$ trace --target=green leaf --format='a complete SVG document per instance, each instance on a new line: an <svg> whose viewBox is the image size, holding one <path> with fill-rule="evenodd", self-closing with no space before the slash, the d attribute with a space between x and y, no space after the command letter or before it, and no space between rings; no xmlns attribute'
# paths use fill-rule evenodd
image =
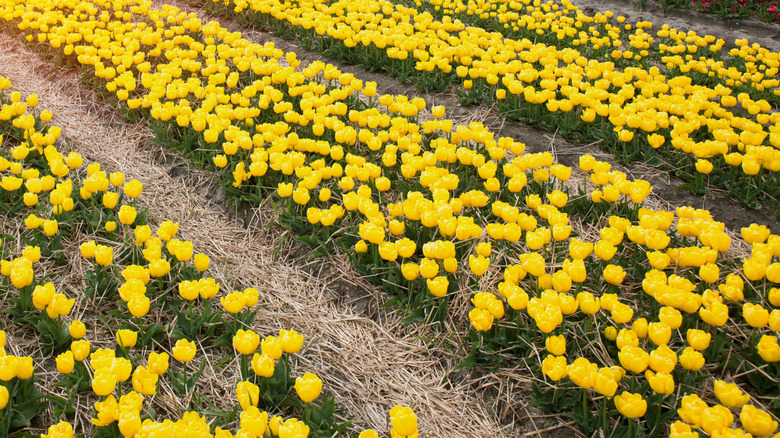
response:
<svg viewBox="0 0 780 438"><path fill-rule="evenodd" d="M416 308L410 312L410 314L401 320L401 324L417 323L425 321L425 314L424 309Z"/></svg>
<svg viewBox="0 0 780 438"><path fill-rule="evenodd" d="M470 355L461 360L458 364L453 370L453 372L456 372L464 370L469 369L477 365L477 360L475 354L470 354Z"/></svg>

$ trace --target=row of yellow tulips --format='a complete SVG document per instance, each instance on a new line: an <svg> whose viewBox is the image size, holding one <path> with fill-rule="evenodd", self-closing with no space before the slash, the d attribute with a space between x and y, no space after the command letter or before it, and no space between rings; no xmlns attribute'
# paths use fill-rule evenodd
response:
<svg viewBox="0 0 780 438"><path fill-rule="evenodd" d="M424 11L429 5L414 8L384 0L326 2L317 0L292 3L274 0L205 1L206 7L222 13L237 14L247 23L272 30L284 36L295 36L305 46L354 64L385 70L403 80L410 78L425 89L448 90L453 81L461 81L463 88L457 90L462 103L495 103L504 116L538 125L575 139L590 142L599 140L622 160L645 160L655 165L664 160L678 176L690 182L684 186L702 194L708 184L720 186L747 205L765 204L776 205L780 195L777 173L780 169L776 117L771 111L777 85L778 54L741 39L727 57L721 53L725 41L662 27L654 38L649 32L652 23L644 22L627 38L617 29L623 25L611 13L588 17L569 3L556 10L552 3L529 3L520 22L545 22L528 35L507 35L471 26L445 13L439 21ZM558 44L554 32L572 34L572 43ZM517 12L495 13L498 21L513 21ZM555 41L547 44L540 42L538 32ZM644 49L619 50L628 43ZM589 44L601 48L588 51Z"/></svg>
<svg viewBox="0 0 780 438"><path fill-rule="evenodd" d="M53 9L34 3L17 4L12 13L29 21L28 37L56 47L63 63L77 60L87 77L94 78L138 117L147 117L162 140L220 168L227 189L239 199L258 200L273 190L282 207L281 221L305 235L307 243L331 249L340 246L349 250L358 269L380 275L387 289L416 316L441 315L453 294L472 293L475 310L471 314L473 343L472 363L491 357L490 351L526 352L543 342L554 353L570 352L571 365L564 356L537 362L534 370L567 391L539 394L564 407L560 397L576 398L579 424L586 430L601 427L631 435L639 425L645 433L661 433L684 399L655 390L679 382L686 394L715 373L727 373L738 365L755 390L774 383L761 380L761 360L774 368L779 347L767 303L773 300L772 284L777 281L778 238L758 225L742 231L754 254L743 262L744 274L734 274L735 261L722 255L732 245L729 237L705 210L679 209L676 213L639 208L653 188L587 156L579 163L586 179L576 193L570 191L572 169L555 163L552 154L524 154L524 146L510 138L497 139L480 124L455 127L440 107L430 108L434 118L420 124L417 119L426 102L401 96L375 96L375 86L320 63L299 68L295 55L253 43L171 7L152 9L146 2L114 4L114 18L103 14L102 3L83 2L94 11L81 17L70 13L72 5L62 2ZM678 352L688 341L687 329L708 332L715 340L706 362L696 348ZM569 217L575 217L587 224L607 223L596 242L573 232ZM618 365L634 373L625 378L618 368L593 392L596 376L592 364L606 369ZM661 412L625 408L630 400L641 406L643 396L656 399ZM743 346L725 351L726 326ZM652 323L654 350L648 354L643 329ZM739 304L746 320L728 319L728 310ZM633 420L616 425L611 406ZM495 269L505 269L502 284L488 281ZM633 393L611 399L620 384ZM599 406L604 415L594 421L591 407ZM482 287L498 290L498 294L474 293ZM609 356L597 353L593 345L603 345ZM554 332L563 337L552 340L545 334ZM602 344L614 335L617 345ZM751 421L742 419L742 427L753 428ZM291 66L279 65L283 57ZM731 356L738 362L719 360Z"/></svg>
<svg viewBox="0 0 780 438"><path fill-rule="evenodd" d="M44 437L68 438L91 431L83 425L74 431L71 418L92 417L93 436L155 437L164 435L232 437L287 437L330 436L348 426L334 421L334 398L321 399L322 379L310 373L291 379L292 357L302 351L304 337L289 329L263 338L251 328L260 293L254 288L223 294L216 280L203 276L211 268L208 255L194 252L193 242L177 239L178 224L166 220L154 232L146 220L146 211L135 206L144 186L119 172L108 174L96 163L86 164L78 153L63 154L58 148L59 128L50 125L51 112L37 110L38 98L34 94L23 99L6 78L0 78L0 115L0 121L0 198L7 232L0 244L2 282L0 292L8 324L0 334L0 435L7 436L27 430L33 422L51 425ZM232 358L241 363L235 391L237 401L215 416L213 405L223 403L193 395L194 388L212 384L202 377L205 354L217 362ZM71 287L57 268L67 263L61 241L79 239L81 255L91 261L83 277L84 289ZM168 380L178 396L191 401L181 418L161 418L153 412L169 412L166 401L155 397L162 380ZM409 408L397 407L391 410L392 433L409 436L417 432L416 416ZM94 412L80 412L69 405L76 395L94 401ZM38 339L28 356L7 355L5 348L20 350L19 344L29 345L31 332ZM95 324L99 317L88 314L109 307L107 325ZM35 387L39 380L57 395L44 397ZM152 320L175 320L176 324L163 327ZM87 314L87 324L71 316L75 313ZM378 437L370 429L359 436ZM222 308L214 306L217 295Z"/></svg>

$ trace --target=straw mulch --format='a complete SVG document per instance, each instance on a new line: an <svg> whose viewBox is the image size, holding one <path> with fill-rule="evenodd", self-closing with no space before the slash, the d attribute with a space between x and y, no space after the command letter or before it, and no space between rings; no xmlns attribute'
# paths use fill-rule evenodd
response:
<svg viewBox="0 0 780 438"><path fill-rule="evenodd" d="M387 411L395 404L410 405L418 414L423 435L445 437L516 436L512 427L499 424L484 393L496 383L449 382L449 372L458 359L458 352L451 353L452 346L422 341L440 336L421 326L400 324L401 315L396 311L378 309L385 298L337 260L317 260L328 272L322 275L322 268L304 270L295 260L302 248L281 244L282 229L263 227L271 209L261 209L244 225L212 199L220 197L209 175L186 169L177 177L170 176L178 158L168 156L150 141L153 134L144 126L128 124L82 85L74 72L52 71L51 66L12 37L0 33L0 43L5 48L0 56L0 75L10 78L15 90L40 96L40 108L54 112L53 124L62 128L62 137L71 149L82 154L86 160L99 162L106 171L121 171L145 184L141 202L150 209L152 223L168 219L179 222L180 238L194 241L196 250L206 253L213 260L209 273L228 291L252 286L261 291L261 305L255 328L262 336L278 333L280 328L294 328L306 336L305 350L293 373L314 372L323 377L326 391L334 393L343 418L355 418L357 426L388 430ZM202 379L209 383L199 388L220 407L233 407L238 364L223 372L215 372L212 365L220 358L205 356L209 363ZM110 346L112 330L101 327L94 312L99 308L75 308L73 313L104 333L94 344L98 346ZM165 415L172 418L182 412L186 404L162 383L156 401L168 400ZM57 376L51 359L36 367L48 369L41 386L44 392L56 391L50 384ZM72 242L72 273L84 272L76 247L80 242ZM83 422L91 414L90 401L85 397L78 399ZM35 355L34 345L20 345L15 353ZM348 288L351 296L367 298L346 300L339 296Z"/></svg>

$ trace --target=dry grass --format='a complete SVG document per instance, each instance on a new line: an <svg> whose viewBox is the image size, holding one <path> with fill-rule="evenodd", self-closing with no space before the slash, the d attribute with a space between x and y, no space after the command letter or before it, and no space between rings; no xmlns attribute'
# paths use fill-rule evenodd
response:
<svg viewBox="0 0 780 438"><path fill-rule="evenodd" d="M498 424L479 391L469 384L454 386L447 377L455 359L444 346L427 343L419 338L436 338L426 327L400 325L401 316L395 311L374 311L375 319L370 319L337 296L328 284L344 275L347 286L367 295L373 310L384 300L380 291L366 284L352 271L334 269L330 277L323 278L274 257L282 230L259 227L269 218L269 209L260 206L250 224L242 224L232 215L222 211L208 196L216 191L207 173L188 171L183 178L171 178L168 168L159 162L162 151L150 144L151 133L146 127L124 123L112 110L94 97L92 92L79 85L76 74L67 72L48 73L50 66L16 40L6 35L0 35L0 42L6 49L0 57L0 75L11 78L14 88L26 95L34 92L40 96L40 106L55 113L52 123L62 128L63 137L72 150L79 152L89 161L100 162L107 171L119 171L144 183L143 205L149 207L151 216L178 221L181 238L194 241L196 249L212 257L212 267L209 271L226 290L254 287L261 291L261 309L254 329L263 335L273 334L282 328L294 328L306 336L305 351L294 370L297 375L310 370L324 377L326 389L334 393L345 418L356 417L356 425L387 430L387 411L395 404L410 405L418 414L424 435L445 437L508 436L507 428ZM213 371L215 357L205 357L210 363L204 376L209 382L200 388L218 404L231 406L237 376ZM156 397L167 408L166 418L181 414L184 404L163 382ZM94 302L84 308L75 308L75 314L96 325ZM81 258L74 257L65 278L83 271ZM110 329L98 327L103 335L94 345L107 346L112 343ZM85 416L91 414L90 400L78 399L77 403ZM55 375L44 373L42 388L48 388ZM34 345L20 346L19 353L34 354ZM344 267L343 263L324 262L332 267Z"/></svg>

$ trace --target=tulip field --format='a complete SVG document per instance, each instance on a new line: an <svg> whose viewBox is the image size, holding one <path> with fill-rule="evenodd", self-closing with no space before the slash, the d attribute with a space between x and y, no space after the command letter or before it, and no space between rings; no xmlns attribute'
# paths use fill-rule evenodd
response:
<svg viewBox="0 0 780 438"><path fill-rule="evenodd" d="M489 436L712 437L775 436L780 419L780 103L780 53L747 40L700 34L650 21L631 22L607 10L588 15L572 1L430 0L175 0L0 0L0 37L12 42L6 52L27 55L31 67L18 78L0 77L0 437L434 437ZM96 127L131 126L146 135L156 158L132 167L119 144L107 154L81 148L68 108L29 89L60 74L85 92L67 98L90 101L110 121ZM200 229L185 221L210 209L242 224L250 239L231 245L217 243L221 225ZM301 264L313 272L336 265L347 282L331 300L312 274L297 295L286 292ZM518 138L498 132L504 124L563 137L573 150L532 150ZM307 254L280 280L254 256L275 257L291 245ZM157 161L177 162L177 171L207 182L173 187L164 171L147 174ZM653 186L660 173L697 204L681 204ZM351 376L349 350L377 358L362 377ZM336 342L328 330L329 324L353 324L353 338ZM178 208L181 199L202 196L203 187L215 188L199 209ZM747 213L728 222L707 208L711 203ZM377 76L409 86L406 93L388 93ZM295 43L313 61L276 46L280 37ZM249 241L275 233L275 248L256 249ZM346 302L368 302L356 313L332 313ZM395 377L371 384L371 371ZM490 113L492 122L461 114Z"/></svg>

